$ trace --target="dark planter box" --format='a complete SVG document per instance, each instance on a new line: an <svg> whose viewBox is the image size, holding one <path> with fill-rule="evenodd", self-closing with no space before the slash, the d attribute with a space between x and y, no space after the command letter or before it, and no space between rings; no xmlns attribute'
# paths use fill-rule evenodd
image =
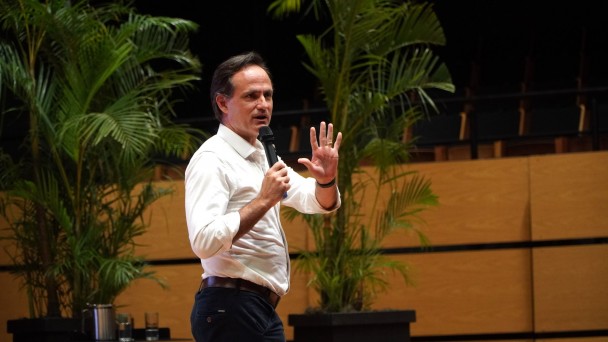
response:
<svg viewBox="0 0 608 342"><path fill-rule="evenodd" d="M13 335L13 342L62 342L69 341L75 337L79 336L82 322L78 319L68 318L52 318L35 318L31 319L27 318L11 320L7 320L7 332Z"/></svg>
<svg viewBox="0 0 608 342"><path fill-rule="evenodd" d="M410 341L410 323L415 322L415 310L402 310L400 311L382 311L347 313L307 314L288 315L288 324L294 327L294 342L365 342L374 341L391 342L395 341L404 342Z"/></svg>

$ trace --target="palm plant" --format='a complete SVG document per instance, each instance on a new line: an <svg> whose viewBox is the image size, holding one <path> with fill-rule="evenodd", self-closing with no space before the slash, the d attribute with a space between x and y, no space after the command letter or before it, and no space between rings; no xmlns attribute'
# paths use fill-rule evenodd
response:
<svg viewBox="0 0 608 342"><path fill-rule="evenodd" d="M86 303L111 303L134 279L147 278L161 281L147 269L142 257L136 256L134 239L145 232L144 211L156 200L173 190L152 184L155 156L183 156L198 146L198 138L188 128L171 122L176 89L186 90L198 79L201 64L188 51L188 34L197 28L194 23L180 19L140 15L128 4L116 3L94 6L83 0L0 0L0 22L3 38L0 42L0 92L7 100L2 102L2 131L11 130L10 122L25 122L28 130L17 154L0 150L0 211L9 225L5 237L12 242L10 250L16 276L20 278L30 301L30 316L37 317L78 316Z"/></svg>
<svg viewBox="0 0 608 342"><path fill-rule="evenodd" d="M323 217L306 215L305 219L311 228L316 250L302 253L298 264L300 268L313 274L310 283L320 295L320 307L321 311L336 312L368 309L375 295L387 287L386 270L398 271L408 283L407 265L391 260L382 254L381 243L387 235L403 229L415 232L423 244L427 243L425 235L416 224L421 210L437 204L437 197L431 190L430 181L413 172L403 172L399 165L408 161L412 140L405 138L407 130L434 106L428 89L454 90L449 72L433 51L433 46L442 46L445 42L442 28L430 5L392 0L312 0L306 12L326 16L330 27L318 36L302 35L297 36L310 61L304 65L318 79L334 128L343 133L338 170L338 182L342 195L342 206L334 215ZM268 9L278 17L301 9L302 3L298 0L276 0ZM363 204L371 214L367 218L360 215ZM374 172L365 171L364 164L375 166ZM287 219L291 219L297 214L288 211ZM383 196L384 191L389 191L389 196Z"/></svg>

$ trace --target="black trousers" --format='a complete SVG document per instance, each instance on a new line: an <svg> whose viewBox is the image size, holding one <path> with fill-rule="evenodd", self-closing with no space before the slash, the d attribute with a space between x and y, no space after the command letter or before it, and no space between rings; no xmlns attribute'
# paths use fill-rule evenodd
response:
<svg viewBox="0 0 608 342"><path fill-rule="evenodd" d="M235 289L228 288L208 287L196 293L195 300L191 315L191 328L193 336L197 342L233 342L237 341L256 342L285 342L284 328L282 322L273 307L263 298L256 293Z"/></svg>

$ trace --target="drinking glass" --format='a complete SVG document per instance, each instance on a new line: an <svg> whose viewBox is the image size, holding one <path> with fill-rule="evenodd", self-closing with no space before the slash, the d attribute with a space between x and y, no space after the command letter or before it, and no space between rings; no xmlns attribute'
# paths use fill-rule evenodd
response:
<svg viewBox="0 0 608 342"><path fill-rule="evenodd" d="M145 312L145 331L146 341L155 341L159 340L159 316L158 312Z"/></svg>
<svg viewBox="0 0 608 342"><path fill-rule="evenodd" d="M118 313L116 316L117 325L118 329L118 342L130 342L134 341L132 334L133 333L132 328L132 324L131 315L128 313Z"/></svg>

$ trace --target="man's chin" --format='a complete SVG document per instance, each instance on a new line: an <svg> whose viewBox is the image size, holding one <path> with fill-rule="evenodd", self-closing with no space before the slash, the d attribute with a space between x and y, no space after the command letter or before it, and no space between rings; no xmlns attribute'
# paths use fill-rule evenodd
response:
<svg viewBox="0 0 608 342"><path fill-rule="evenodd" d="M269 126L269 120L256 120L255 125L258 130L262 127L265 126Z"/></svg>

